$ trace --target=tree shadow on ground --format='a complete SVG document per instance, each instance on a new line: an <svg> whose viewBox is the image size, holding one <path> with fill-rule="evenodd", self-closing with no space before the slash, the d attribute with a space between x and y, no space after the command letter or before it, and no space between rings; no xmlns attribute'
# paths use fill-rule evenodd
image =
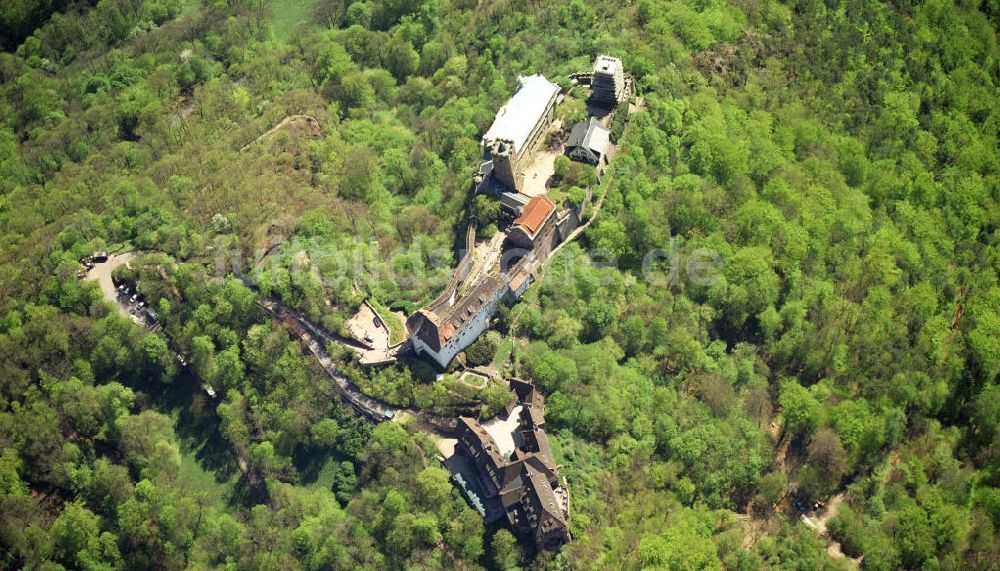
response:
<svg viewBox="0 0 1000 571"><path fill-rule="evenodd" d="M310 446L297 446L293 452L292 459L295 468L299 474L301 484L311 484L317 481L323 468L331 459L337 462L351 459L337 454L331 453L327 450L322 448Z"/></svg>
<svg viewBox="0 0 1000 571"><path fill-rule="evenodd" d="M201 388L196 378L189 373L183 372L168 383L161 383L154 387L150 386L141 387L140 401L149 407L175 419L174 428L182 450L193 452L196 460L203 469L212 473L217 483L228 483L239 470L231 447L220 431L221 420L215 410L217 401L209 397Z"/></svg>

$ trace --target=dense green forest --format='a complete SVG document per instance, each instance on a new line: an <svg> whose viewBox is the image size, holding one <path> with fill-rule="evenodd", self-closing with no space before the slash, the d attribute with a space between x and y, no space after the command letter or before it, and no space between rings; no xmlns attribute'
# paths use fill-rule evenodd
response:
<svg viewBox="0 0 1000 571"><path fill-rule="evenodd" d="M142 569L656 568L661 569L995 569L1000 563L1000 5L997 0L928 2L716 0L527 1L415 0L9 0L0 5L0 346L0 569ZM343 405L310 353L254 302L273 295L335 333L362 299L408 313L436 296L457 259L484 132L522 74L539 73L564 86L600 52L621 57L645 103L624 128L597 218L467 356L534 380L545 392L549 434L572 496L571 542L558 553L538 553L503 527L487 527L454 489L428 437L408 423L368 424ZM163 332L150 334L104 301L96 283L76 279L80 259L96 250L143 250L138 268L117 277L137 285L159 314ZM336 354L360 388L388 402L445 411L456 395L423 364L364 369ZM689 280L685 263L707 250L722 262L712 280ZM826 538L800 521L797 504L827 501ZM571 202L594 177L574 166L560 175ZM506 396L496 392L479 396L493 412ZM190 371L178 365L168 341L190 357ZM653 249L674 252L672 260L648 264ZM597 248L616 264L596 263L586 253ZM217 402L200 389L196 377L219 391Z"/></svg>

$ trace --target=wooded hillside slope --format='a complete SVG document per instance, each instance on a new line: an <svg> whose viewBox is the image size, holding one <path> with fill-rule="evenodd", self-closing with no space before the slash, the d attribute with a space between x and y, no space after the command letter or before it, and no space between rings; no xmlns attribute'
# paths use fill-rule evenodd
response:
<svg viewBox="0 0 1000 571"><path fill-rule="evenodd" d="M998 0L925 2L716 0L371 1L13 0L0 11L0 316L0 568L173 569L489 568L828 569L991 569L1000 563L1000 61ZM286 330L257 309L255 296L274 295L335 333L363 297L394 310L412 311L438 294L462 239L481 136L522 75L541 73L564 86L600 52L621 57L645 105L631 117L603 187L604 207L580 241L565 249L528 293L469 354L535 381L545 391L547 429L572 496L572 542L556 554L535 552L504 528L487 528L454 489L426 435L396 422L371 427L342 407L323 372ZM122 279L135 281L160 316L164 334L151 334L106 305L96 284L75 279L81 257L106 249L148 250ZM337 355L362 390L394 404L446 411L457 397L420 364L363 370ZM711 280L691 280L686 261L709 250L722 262ZM558 192L574 198L594 177L577 166L557 175ZM677 279L668 279L671 262L647 263L655 248L676 255ZM826 529L824 537L798 517L818 499L830 507L807 515ZM166 338L190 357L191 374L178 365ZM219 403L200 390L192 374L219 389ZM363 272L343 272L343 260L360 260ZM506 394L480 395L495 410ZM307 116L259 138L289 116ZM402 267L423 279L398 279Z"/></svg>

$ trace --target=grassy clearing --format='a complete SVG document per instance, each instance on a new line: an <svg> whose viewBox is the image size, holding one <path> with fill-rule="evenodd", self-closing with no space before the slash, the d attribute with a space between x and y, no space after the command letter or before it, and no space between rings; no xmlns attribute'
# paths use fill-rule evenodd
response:
<svg viewBox="0 0 1000 571"><path fill-rule="evenodd" d="M184 15L192 12L199 8L201 4L200 0L186 0L182 3L180 15Z"/></svg>
<svg viewBox="0 0 1000 571"><path fill-rule="evenodd" d="M554 186L549 189L547 194L551 201L559 207L565 206L564 202L568 194L567 190L561 186Z"/></svg>
<svg viewBox="0 0 1000 571"><path fill-rule="evenodd" d="M509 362L513 348L513 342L510 336L504 336L492 361L491 365L501 371Z"/></svg>
<svg viewBox="0 0 1000 571"><path fill-rule="evenodd" d="M203 468L197 457L197 450L181 446L180 454L181 458L179 473L179 479L192 489L198 491L206 492L212 497L221 499L229 496L231 482L221 483L217 481L215 473Z"/></svg>
<svg viewBox="0 0 1000 571"><path fill-rule="evenodd" d="M291 37L296 25L301 22L309 20L310 13L317 0L271 0L270 4L272 24L272 38L278 42L287 42Z"/></svg>
<svg viewBox="0 0 1000 571"><path fill-rule="evenodd" d="M331 489L333 485L339 462L335 457L331 455L326 460L318 473L315 481L309 484L310 487L327 490Z"/></svg>
<svg viewBox="0 0 1000 571"><path fill-rule="evenodd" d="M386 306L371 300L371 303L378 313L379 317L384 321L389 330L390 336L390 345L394 345L403 341L406 339L407 333L405 325L398 315L390 311Z"/></svg>

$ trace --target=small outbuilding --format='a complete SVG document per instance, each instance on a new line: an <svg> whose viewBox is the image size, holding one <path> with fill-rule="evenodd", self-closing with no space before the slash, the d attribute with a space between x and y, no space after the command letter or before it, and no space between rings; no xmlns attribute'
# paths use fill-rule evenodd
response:
<svg viewBox="0 0 1000 571"><path fill-rule="evenodd" d="M606 155L610 141L610 131L593 116L584 121L575 125L571 132L567 145L567 152L571 159L595 165L599 165L606 160Z"/></svg>
<svg viewBox="0 0 1000 571"><path fill-rule="evenodd" d="M503 192L500 196L501 207L509 212L512 216L516 217L520 216L523 212L530 199L527 195L517 192Z"/></svg>
<svg viewBox="0 0 1000 571"><path fill-rule="evenodd" d="M521 215L514 220L507 236L508 242L517 247L529 249L534 248L536 238L542 234L542 230L555 211L555 204L546 196L540 195L531 198L524 207Z"/></svg>

